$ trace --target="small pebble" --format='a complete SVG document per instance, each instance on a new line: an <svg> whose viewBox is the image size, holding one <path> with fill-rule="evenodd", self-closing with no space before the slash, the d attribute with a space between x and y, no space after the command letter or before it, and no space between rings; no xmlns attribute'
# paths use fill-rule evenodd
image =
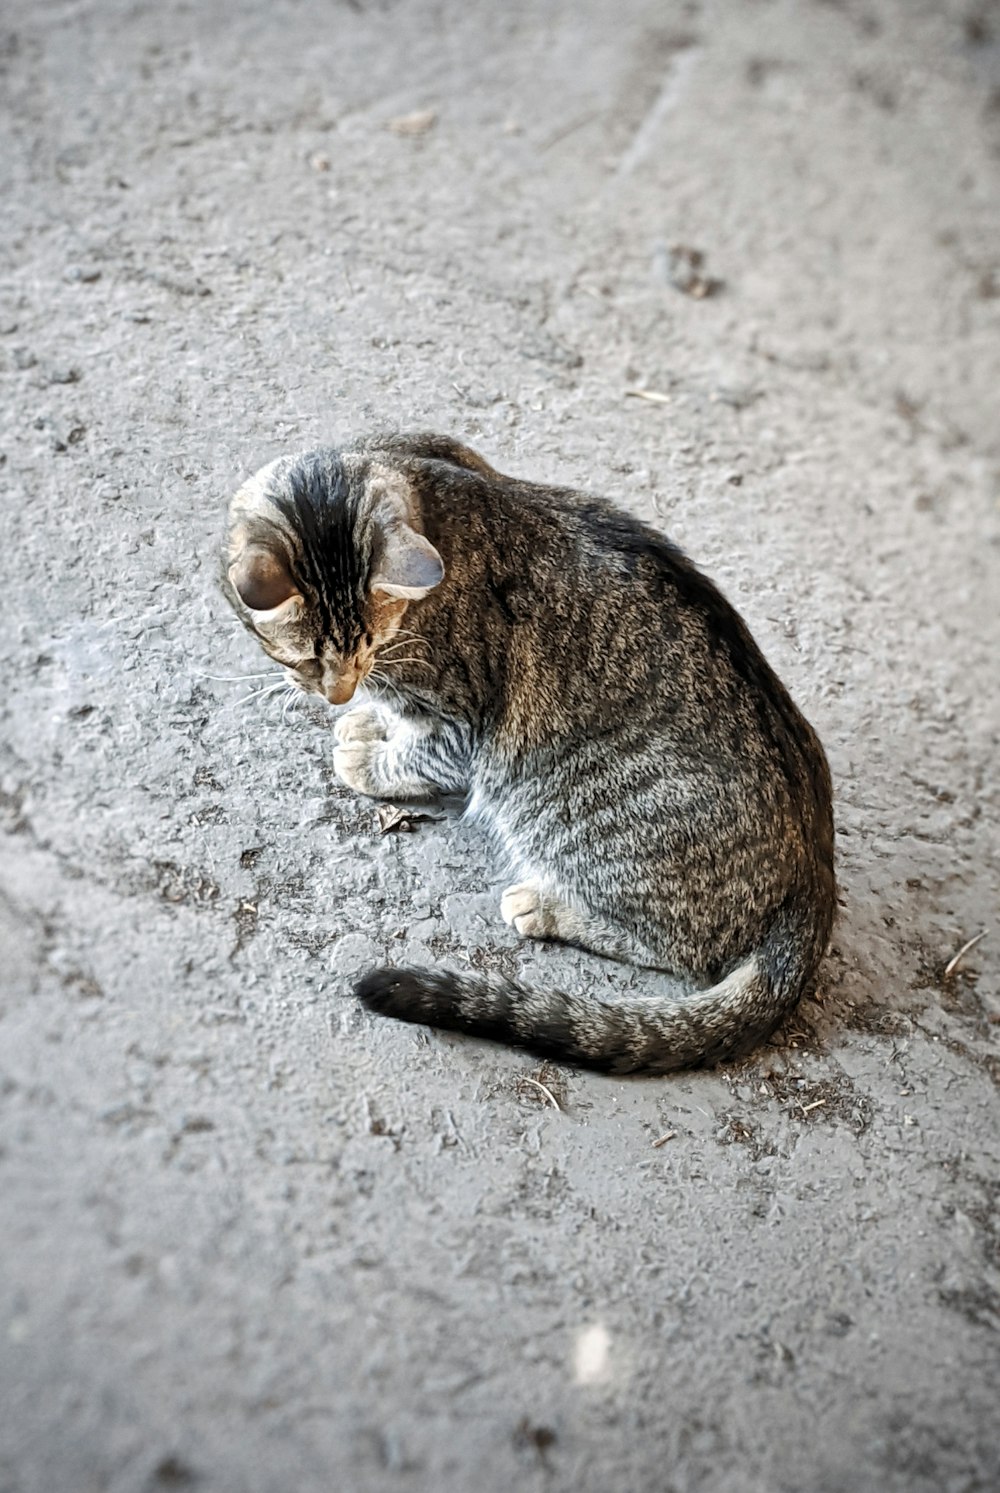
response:
<svg viewBox="0 0 1000 1493"><path fill-rule="evenodd" d="M433 109L424 109L391 119L386 123L386 128L397 135L411 137L425 134L433 127L437 120L437 111Z"/></svg>

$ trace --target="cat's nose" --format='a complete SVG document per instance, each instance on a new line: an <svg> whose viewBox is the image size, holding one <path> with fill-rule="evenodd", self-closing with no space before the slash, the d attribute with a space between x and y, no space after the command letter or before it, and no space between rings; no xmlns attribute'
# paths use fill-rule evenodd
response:
<svg viewBox="0 0 1000 1493"><path fill-rule="evenodd" d="M326 699L332 704L339 705L346 703L352 698L357 686L358 678L356 674L352 673L341 677L325 689Z"/></svg>

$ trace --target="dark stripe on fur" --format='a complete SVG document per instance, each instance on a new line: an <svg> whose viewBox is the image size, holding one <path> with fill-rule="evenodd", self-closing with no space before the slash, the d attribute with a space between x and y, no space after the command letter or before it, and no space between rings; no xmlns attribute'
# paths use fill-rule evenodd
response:
<svg viewBox="0 0 1000 1493"><path fill-rule="evenodd" d="M358 522L358 497L348 482L339 453L324 449L300 461L285 477L286 492L274 494L271 500L292 528L302 548L293 570L300 585L316 599L324 635L347 657L358 644L361 634L359 620L363 611L370 556L364 549Z"/></svg>

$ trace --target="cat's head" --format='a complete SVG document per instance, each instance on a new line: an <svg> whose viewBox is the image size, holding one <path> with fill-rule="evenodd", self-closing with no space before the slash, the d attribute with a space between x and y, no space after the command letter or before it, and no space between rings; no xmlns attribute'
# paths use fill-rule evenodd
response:
<svg viewBox="0 0 1000 1493"><path fill-rule="evenodd" d="M426 596L445 576L440 555L420 531L414 496L403 476L361 455L323 449L274 461L241 486L230 505L224 588L237 613L271 658L288 669L298 686L335 704L345 703L372 668L378 651L398 629L408 605Z"/></svg>

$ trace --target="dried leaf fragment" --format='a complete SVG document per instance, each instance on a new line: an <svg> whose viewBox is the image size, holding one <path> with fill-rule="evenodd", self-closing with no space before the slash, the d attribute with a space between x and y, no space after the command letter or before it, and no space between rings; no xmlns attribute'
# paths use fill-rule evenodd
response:
<svg viewBox="0 0 1000 1493"><path fill-rule="evenodd" d="M392 831L412 832L420 822L440 820L444 816L442 812L429 809L425 810L413 805L403 805L388 803L378 806L377 814L380 833L385 834Z"/></svg>
<svg viewBox="0 0 1000 1493"><path fill-rule="evenodd" d="M722 289L723 282L704 273L705 257L702 251L683 244L670 245L667 258L667 278L672 286L695 299L703 299L715 294Z"/></svg>
<svg viewBox="0 0 1000 1493"><path fill-rule="evenodd" d="M383 804L378 807L377 813L379 829L382 835L395 831L400 832L412 832L417 822L426 816L416 812L411 808L392 804Z"/></svg>

